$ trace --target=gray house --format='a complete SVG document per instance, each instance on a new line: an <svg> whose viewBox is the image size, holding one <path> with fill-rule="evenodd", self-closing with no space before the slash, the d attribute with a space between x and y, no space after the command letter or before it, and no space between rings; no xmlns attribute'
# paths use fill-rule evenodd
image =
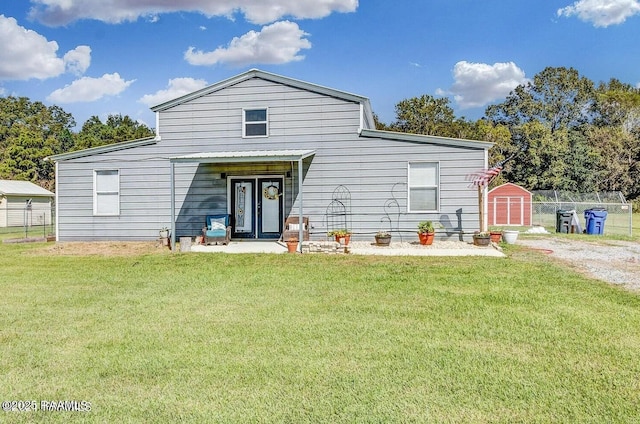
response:
<svg viewBox="0 0 640 424"><path fill-rule="evenodd" d="M54 193L28 181L0 180L0 227L5 227L42 226L51 225L51 217L52 201L54 197Z"/></svg>
<svg viewBox="0 0 640 424"><path fill-rule="evenodd" d="M155 240L161 227L173 228L173 237L199 235L208 214L229 214L232 228L232 238L275 239L281 237L286 219L293 216L308 218L310 239L325 239L327 230L347 228L353 232L353 239L370 240L382 228L413 242L418 222L428 220L440 223L439 238L459 238L479 228L478 191L468 186L467 174L487 167L487 152L492 143L375 130L370 101L364 97L257 70L250 71L152 108L156 115L156 136L52 156L56 166L57 240Z"/></svg>

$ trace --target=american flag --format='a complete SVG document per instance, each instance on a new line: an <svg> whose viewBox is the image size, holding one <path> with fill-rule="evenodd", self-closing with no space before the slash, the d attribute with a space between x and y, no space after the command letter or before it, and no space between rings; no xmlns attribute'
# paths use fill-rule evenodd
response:
<svg viewBox="0 0 640 424"><path fill-rule="evenodd" d="M493 178L500 174L502 170L502 165L497 165L489 169L476 172L468 175L467 179L471 182L470 186L479 186L483 187L489 184Z"/></svg>

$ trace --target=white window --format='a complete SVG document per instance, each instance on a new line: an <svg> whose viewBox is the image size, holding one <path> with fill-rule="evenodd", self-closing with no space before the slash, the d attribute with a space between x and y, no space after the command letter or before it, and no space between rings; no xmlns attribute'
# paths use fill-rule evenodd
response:
<svg viewBox="0 0 640 424"><path fill-rule="evenodd" d="M409 162L408 181L408 212L433 212L438 210L439 206L439 163L435 162Z"/></svg>
<svg viewBox="0 0 640 424"><path fill-rule="evenodd" d="M119 170L96 170L94 173L94 215L119 215L119 199L120 195L119 190Z"/></svg>
<svg viewBox="0 0 640 424"><path fill-rule="evenodd" d="M268 137L268 111L265 107L261 109L243 109L243 137Z"/></svg>

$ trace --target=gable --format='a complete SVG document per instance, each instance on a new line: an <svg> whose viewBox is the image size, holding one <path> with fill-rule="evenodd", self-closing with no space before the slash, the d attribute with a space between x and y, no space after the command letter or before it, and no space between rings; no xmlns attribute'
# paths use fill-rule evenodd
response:
<svg viewBox="0 0 640 424"><path fill-rule="evenodd" d="M488 192L488 196L520 196L529 197L533 194L521 186L511 183L506 183L494 188Z"/></svg>
<svg viewBox="0 0 640 424"><path fill-rule="evenodd" d="M362 109L361 128L375 128L370 102L368 98L343 91L330 88L258 70L253 69L244 73L209 86L194 92L155 106L150 109L155 112L161 112L193 102L198 103L197 99L218 93L224 96L224 91L231 87L261 87L261 91L247 91L244 95L269 95L269 90L264 87L286 86L298 91L304 91L360 105ZM261 80L262 84L257 81L251 82L251 80ZM266 82L272 84L264 84Z"/></svg>

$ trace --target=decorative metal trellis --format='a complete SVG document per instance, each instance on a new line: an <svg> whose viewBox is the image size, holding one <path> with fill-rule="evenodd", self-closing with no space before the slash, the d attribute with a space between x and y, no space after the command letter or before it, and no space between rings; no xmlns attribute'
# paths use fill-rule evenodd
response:
<svg viewBox="0 0 640 424"><path fill-rule="evenodd" d="M400 242L402 242L402 233L399 228L401 212L399 203L395 195L394 191L398 185L404 185L407 183L396 183L392 186L391 193L391 198L387 199L384 204L384 208L385 216L380 219L380 231L387 230L387 229L382 227L385 222L389 227L388 230L390 233L397 232L400 238Z"/></svg>
<svg viewBox="0 0 640 424"><path fill-rule="evenodd" d="M325 215L326 227L328 231L344 229L351 230L351 194L348 188L343 185L339 185L334 191L332 195L332 200L326 209Z"/></svg>

